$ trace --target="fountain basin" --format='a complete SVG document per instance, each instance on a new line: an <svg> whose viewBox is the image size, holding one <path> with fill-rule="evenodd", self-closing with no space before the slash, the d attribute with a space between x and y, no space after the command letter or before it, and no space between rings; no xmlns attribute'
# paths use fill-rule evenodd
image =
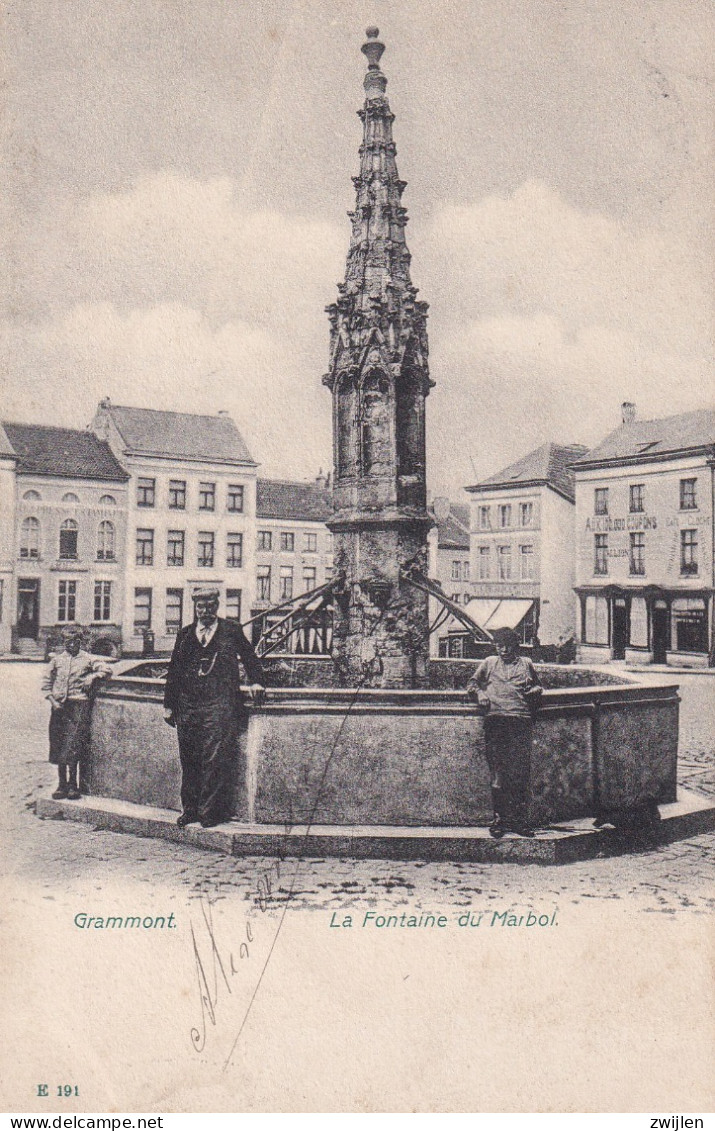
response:
<svg viewBox="0 0 715 1131"><path fill-rule="evenodd" d="M237 819L260 824L381 825L438 827L485 825L492 812L484 745L483 718L462 690L355 690L321 687L269 688L263 706L252 711L236 763L235 812ZM535 725L532 755L530 817L538 825L585 816L601 811L629 808L646 801L665 803L676 800L676 784L679 698L676 684L645 685L626 679L589 685L585 668L564 668L561 683L572 673L574 685L545 690ZM93 710L88 785L92 794L170 809L179 810L180 771L175 731L162 722L163 679L129 671L115 677L98 695Z"/></svg>

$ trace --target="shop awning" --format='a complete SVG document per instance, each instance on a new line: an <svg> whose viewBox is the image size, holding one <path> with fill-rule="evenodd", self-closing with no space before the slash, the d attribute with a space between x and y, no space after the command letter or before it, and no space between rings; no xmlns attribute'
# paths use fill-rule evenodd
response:
<svg viewBox="0 0 715 1131"><path fill-rule="evenodd" d="M499 628L507 628L514 629L521 623L532 608L534 604L533 600L519 599L503 599L499 603L486 625L483 625L490 633Z"/></svg>
<svg viewBox="0 0 715 1131"><path fill-rule="evenodd" d="M474 622L482 628L486 628L488 620L496 610L500 603L499 598L472 598L464 607L467 614Z"/></svg>
<svg viewBox="0 0 715 1131"><path fill-rule="evenodd" d="M470 618L489 633L498 628L516 628L531 610L534 604L534 600L511 598L500 599L496 598L473 598L465 606L465 610Z"/></svg>

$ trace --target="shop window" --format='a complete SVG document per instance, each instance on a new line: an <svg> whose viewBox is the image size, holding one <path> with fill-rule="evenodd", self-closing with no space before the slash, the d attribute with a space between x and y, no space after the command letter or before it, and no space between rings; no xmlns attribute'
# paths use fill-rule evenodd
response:
<svg viewBox="0 0 715 1131"><path fill-rule="evenodd" d="M644 501L644 484L631 484L629 488L629 513L641 513L645 510Z"/></svg>
<svg viewBox="0 0 715 1131"><path fill-rule="evenodd" d="M20 558L35 560L39 559L40 529L40 524L38 519L34 517L29 517L24 519L21 526L20 549Z"/></svg>
<svg viewBox="0 0 715 1131"><path fill-rule="evenodd" d="M597 515L606 515L609 513L608 506L608 488L595 488L594 493L594 513Z"/></svg>
<svg viewBox="0 0 715 1131"><path fill-rule="evenodd" d="M697 529L687 529L680 532L680 569L681 575L690 576L698 574L698 533Z"/></svg>
<svg viewBox="0 0 715 1131"><path fill-rule="evenodd" d="M697 508L696 486L697 482L696 478L680 479L680 510L693 510Z"/></svg>
<svg viewBox="0 0 715 1131"><path fill-rule="evenodd" d="M59 547L59 555L60 559L76 559L78 555L78 525L76 521L69 519L63 522L60 528Z"/></svg>
<svg viewBox="0 0 715 1131"><path fill-rule="evenodd" d="M672 604L673 629L675 640L675 647L678 652L707 653L707 625L705 601L700 598L676 598Z"/></svg>
<svg viewBox="0 0 715 1131"><path fill-rule="evenodd" d="M605 534L598 534L594 536L594 574L599 575L606 575L608 572L608 536Z"/></svg>
<svg viewBox="0 0 715 1131"><path fill-rule="evenodd" d="M642 532L631 532L630 537L630 548L629 571L631 575L644 576L646 572L645 559L645 534Z"/></svg>
<svg viewBox="0 0 715 1131"><path fill-rule="evenodd" d="M645 599L637 596L633 596L631 601L630 618L630 646L644 648L648 647L648 620L647 605Z"/></svg>
<svg viewBox="0 0 715 1131"><path fill-rule="evenodd" d="M608 629L608 606L606 598L593 595L585 597L584 608L582 638L584 643L605 645L609 644Z"/></svg>

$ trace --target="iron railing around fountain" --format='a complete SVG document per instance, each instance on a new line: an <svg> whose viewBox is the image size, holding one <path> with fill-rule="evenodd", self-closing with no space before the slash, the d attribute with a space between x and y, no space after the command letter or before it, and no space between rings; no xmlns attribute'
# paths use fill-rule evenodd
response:
<svg viewBox="0 0 715 1131"><path fill-rule="evenodd" d="M493 643L493 637L488 631L480 626L464 611L460 605L450 599L445 593L440 583L428 577L420 571L413 562L409 562L400 568L400 576L403 581L428 594L440 603L442 607L433 622L429 629L430 634L436 631L448 618L450 614L461 623L474 640L480 643Z"/></svg>
<svg viewBox="0 0 715 1131"><path fill-rule="evenodd" d="M253 628L254 646L259 656L266 656L294 638L295 647L290 651L300 654L329 654L332 632L332 612L330 600L340 580L336 578L294 598L287 599L279 604L260 611L242 625L245 631ZM315 634L311 642L311 633Z"/></svg>

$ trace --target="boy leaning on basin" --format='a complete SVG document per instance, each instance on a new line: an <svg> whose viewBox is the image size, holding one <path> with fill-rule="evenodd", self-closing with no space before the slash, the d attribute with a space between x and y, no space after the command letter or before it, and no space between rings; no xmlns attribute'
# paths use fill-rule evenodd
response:
<svg viewBox="0 0 715 1131"><path fill-rule="evenodd" d="M493 634L497 655L487 657L477 668L467 686L467 692L487 713L484 721L486 756L491 776L491 787L494 815L488 830L493 838L501 838L508 830L530 838L534 834L528 819L528 801L533 722L543 690L533 663L519 654L519 638L510 628L496 629Z"/></svg>
<svg viewBox="0 0 715 1131"><path fill-rule="evenodd" d="M50 659L42 684L42 689L51 707L49 727L49 761L58 767L58 787L52 795L54 799L78 800L81 795L82 781L78 777L78 766L81 774L88 755L90 730L91 696L97 682L111 677L111 668L105 659L93 656L82 649L82 632L70 626L62 634L64 648Z"/></svg>

